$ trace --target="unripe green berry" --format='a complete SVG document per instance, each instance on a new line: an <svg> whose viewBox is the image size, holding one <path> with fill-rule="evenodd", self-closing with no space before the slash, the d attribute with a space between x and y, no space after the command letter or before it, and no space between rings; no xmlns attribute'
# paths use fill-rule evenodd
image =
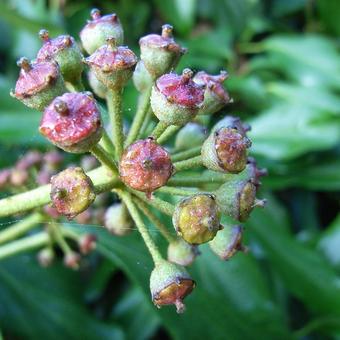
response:
<svg viewBox="0 0 340 340"><path fill-rule="evenodd" d="M193 72L189 69L184 69L182 75L178 75L174 73L165 74L157 80L152 89L150 101L153 112L160 121L168 125L184 125L195 117L204 99L204 89L192 81Z"/></svg>
<svg viewBox="0 0 340 340"><path fill-rule="evenodd" d="M90 86L93 91L99 98L106 99L107 91L107 87L100 81L99 81L94 72L90 68L87 74L88 80Z"/></svg>
<svg viewBox="0 0 340 340"><path fill-rule="evenodd" d="M242 241L243 227L239 225L230 226L232 225L228 225L223 227L223 229L218 232L216 236L213 240L208 243L213 252L217 255L223 260L228 260L239 251L243 251L245 249L242 245Z"/></svg>
<svg viewBox="0 0 340 340"><path fill-rule="evenodd" d="M195 286L195 282L191 278L189 274L184 267L163 260L156 265L150 276L150 289L153 303L159 308L164 305L169 305L174 304L178 313L184 312L185 306L182 301L187 295L191 293Z"/></svg>
<svg viewBox="0 0 340 340"><path fill-rule="evenodd" d="M57 63L53 61L39 62L30 63L27 58L21 58L17 63L21 69L20 72L19 77L16 83L15 91L11 92L11 96L15 97L24 103L28 107L41 111L56 97L66 92L67 92L62 75L61 75L59 67Z"/></svg>
<svg viewBox="0 0 340 340"><path fill-rule="evenodd" d="M139 92L143 92L145 91L152 85L153 81L152 77L146 68L142 60L139 60L137 64L133 74L133 81L136 88Z"/></svg>
<svg viewBox="0 0 340 340"><path fill-rule="evenodd" d="M88 21L87 25L84 27L80 33L80 38L83 46L87 53L91 54L100 47L106 44L107 38L113 37L116 41L118 45L123 44L124 35L122 26L116 14L112 14L101 16L99 9L92 9L91 13L92 21Z"/></svg>
<svg viewBox="0 0 340 340"><path fill-rule="evenodd" d="M192 264L199 252L196 246L189 244L182 239L180 238L179 238L174 241L170 243L169 243L167 251L167 257L170 262L185 266Z"/></svg>
<svg viewBox="0 0 340 340"><path fill-rule="evenodd" d="M137 57L131 50L123 46L117 46L115 38L109 37L107 40L107 44L102 46L95 51L91 56L86 59L87 63L93 71L98 79L109 89L120 89L125 86L128 80L132 77L133 71L137 62Z"/></svg>
<svg viewBox="0 0 340 340"><path fill-rule="evenodd" d="M73 83L77 83L80 81L82 72L84 68L83 59L84 58L78 46L73 37L66 35L62 35L57 37L53 39L50 39L49 34L47 30L40 30L39 35L43 42L43 45L38 52L37 57L38 62L43 61L53 60L57 62L60 68L61 73L65 81Z"/></svg>
<svg viewBox="0 0 340 340"><path fill-rule="evenodd" d="M149 72L152 78L155 79L171 70L176 66L178 62L180 57L186 52L186 49L181 48L174 40L172 35L173 27L167 24L162 26L162 35L151 34L141 38L139 42L140 46L141 54L141 58L146 68Z"/></svg>
<svg viewBox="0 0 340 340"><path fill-rule="evenodd" d="M183 199L177 204L172 218L174 226L178 234L187 242L191 244L201 244L209 241L214 238L217 232L220 228L220 212L213 194L199 193Z"/></svg>
<svg viewBox="0 0 340 340"><path fill-rule="evenodd" d="M206 135L206 128L203 126L197 123L193 122L188 122L184 127L180 129L176 136L175 143L175 149L178 150L185 150L194 147L202 145L207 136Z"/></svg>
<svg viewBox="0 0 340 340"><path fill-rule="evenodd" d="M104 225L107 230L111 233L117 236L124 236L129 234L133 230L134 224L133 220L129 214L125 205L121 203L116 203L111 206L106 210L104 220Z"/></svg>
<svg viewBox="0 0 340 340"><path fill-rule="evenodd" d="M48 247L47 247L40 250L37 256L37 259L41 267L47 267L51 265L55 257L55 254L52 248Z"/></svg>
<svg viewBox="0 0 340 340"><path fill-rule="evenodd" d="M212 132L203 144L201 152L203 165L211 170L222 172L237 173L241 172L246 167L247 161L247 148L251 147L251 142L248 138L243 136L235 129L222 127Z"/></svg>
<svg viewBox="0 0 340 340"><path fill-rule="evenodd" d="M197 73L193 79L194 82L200 85L205 87L204 98L203 104L199 110L199 114L204 114L202 115L211 114L217 112L223 108L230 101L230 97L226 91L223 87L222 83L227 79L228 75L226 71L221 71L220 75L210 75L203 71Z"/></svg>
<svg viewBox="0 0 340 340"><path fill-rule="evenodd" d="M257 200L255 196L256 194L256 186L249 180L245 180L241 177L235 175L235 178L229 180L225 183L218 189L214 193L216 196L216 201L218 205L222 212L235 220L242 222L248 219L249 216L254 207L258 206L263 207L265 203L265 200Z"/></svg>
<svg viewBox="0 0 340 340"><path fill-rule="evenodd" d="M78 168L69 168L59 173L51 178L51 194L50 194L52 202L59 214L64 215L70 219L74 218L77 215L84 211L89 207L96 197L92 181L84 172L81 168L77 167Z"/></svg>

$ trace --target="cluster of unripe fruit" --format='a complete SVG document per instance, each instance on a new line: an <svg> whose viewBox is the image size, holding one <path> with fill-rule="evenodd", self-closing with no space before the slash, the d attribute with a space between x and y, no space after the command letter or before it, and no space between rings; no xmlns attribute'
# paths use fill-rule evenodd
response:
<svg viewBox="0 0 340 340"><path fill-rule="evenodd" d="M238 222L246 221L254 207L263 205L264 201L255 199L260 177L265 171L257 169L255 161L248 158L247 153L251 143L246 134L249 128L236 117L227 116L212 127L207 139L200 125L191 122L201 115L210 115L219 111L231 101L222 84L228 75L223 71L218 75L210 75L204 72L193 73L190 69L184 69L180 75L173 72L180 58L187 51L174 41L171 25L163 25L161 35L151 34L140 39L140 61L129 47L123 46L123 30L116 14L101 16L99 10L92 10L92 18L80 33L82 47L90 55L85 59L74 38L68 36L50 37L45 29L39 33L44 43L33 63L24 58L19 60L20 74L13 95L27 106L43 112L39 130L50 141L59 148L72 153L92 152L111 174L119 178L116 191L118 195L122 192L135 198L142 205L158 201L152 193L165 186L177 172L194 167L205 167L211 176L217 173L226 174L225 182L215 190L207 192L194 192L177 203L172 214L172 220L177 237L170 237L167 260L154 255L155 268L151 274L150 287L153 301L157 306L175 304L178 312L183 310L183 300L192 290L195 284L184 267L192 263L198 253L197 246L207 242L218 256L226 260L243 248L241 242L243 228ZM91 180L81 168L69 168L53 176L51 180L51 199L56 210L67 218L73 218L88 209L96 197L96 190ZM149 106L159 123L149 137L142 139L124 137L121 122L118 116L122 90L131 78L140 94L147 98L144 111L146 116ZM202 144L194 158L173 162L173 155L158 142L166 132L178 130L178 136L195 136L193 140ZM153 246L133 208L121 194L124 204L107 211L106 224L131 224L131 216L152 253ZM114 132L112 142L103 124L99 107L93 93L83 91L82 72L88 67L88 80L96 96L108 100L109 109L115 112L111 121ZM233 219L235 224L221 226L221 213ZM151 215L151 219L157 222L157 217ZM134 137L142 136L138 130ZM191 144L190 137L184 144Z"/></svg>

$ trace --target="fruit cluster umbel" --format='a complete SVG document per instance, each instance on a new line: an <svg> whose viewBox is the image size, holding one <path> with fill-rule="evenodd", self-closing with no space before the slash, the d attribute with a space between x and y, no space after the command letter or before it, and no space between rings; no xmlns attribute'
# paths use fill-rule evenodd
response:
<svg viewBox="0 0 340 340"><path fill-rule="evenodd" d="M220 112L232 101L223 84L229 75L225 70L213 76L203 71L195 73L187 67L180 73L174 72L178 62L187 50L174 40L172 25L163 25L161 34L151 34L140 38L140 58L124 44L124 33L117 14L102 15L96 8L91 13L92 18L80 32L80 46L72 36L64 35L52 38L45 29L39 32L43 44L35 60L19 59L20 74L12 95L29 107L43 112L39 130L51 143L67 152L79 154L90 152L102 165L89 173L85 161L80 168L73 166L49 176L51 186L33 190L32 195L42 195L36 206L32 203L9 207L0 201L0 217L13 212L24 213L34 207L39 214L60 219L60 215L81 220L91 209L103 191L111 192L111 204L106 204L102 220L108 231L107 237L122 236L137 228L155 264L150 279L151 298L156 306L174 304L178 312L184 311L183 299L195 288L195 282L185 268L193 262L199 253L198 246L206 242L222 260L228 260L240 250L244 250L242 235L245 229L241 224L247 220L254 207L263 206L265 201L256 198L261 176L266 172L257 168L255 160L247 157L251 142L247 134L250 128L237 117L227 115L210 128L214 113ZM48 244L56 242L65 254L65 264L74 268L79 265L79 257L66 241L70 238L76 239L83 254L94 249L94 238L81 236L54 223L45 244L39 256L40 262L45 265L49 264L52 254ZM124 132L122 92L132 78L139 95L137 110L128 132ZM150 223L157 228L169 243L166 260L146 227ZM104 126L97 100L106 100L110 120L110 125ZM155 210L172 217L173 231L169 230ZM203 175L196 184L189 180L193 170ZM92 92L86 92L82 81L86 71ZM175 204L161 198L158 193L176 196ZM13 175L3 171L0 175L0 185ZM222 226L220 217L225 213L231 222ZM20 202L22 195L11 197L11 202ZM47 187L50 191L50 198L43 196ZM50 209L40 207L45 203L50 203Z"/></svg>

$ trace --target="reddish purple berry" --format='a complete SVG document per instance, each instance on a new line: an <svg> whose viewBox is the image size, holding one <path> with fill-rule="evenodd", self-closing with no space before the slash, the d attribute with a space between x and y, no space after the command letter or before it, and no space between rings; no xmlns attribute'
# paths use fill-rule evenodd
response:
<svg viewBox="0 0 340 340"><path fill-rule="evenodd" d="M102 132L102 126L99 108L91 93L65 93L64 95L55 99L45 110L39 128L40 132L55 145L66 151L74 153L83 153L88 151L100 140Z"/></svg>
<svg viewBox="0 0 340 340"><path fill-rule="evenodd" d="M178 75L174 73L165 74L157 80L155 85L152 90L151 99L151 106L154 113L159 120L169 125L183 125L194 118L198 112L204 100L204 88L198 85L192 81L193 72L189 69L184 69L182 75Z"/></svg>
<svg viewBox="0 0 340 340"><path fill-rule="evenodd" d="M220 75L210 75L203 71L197 73L193 79L194 82L200 85L205 87L204 100L203 104L199 111L199 114L212 114L218 111L224 107L230 100L229 94L227 92L224 88L222 84L227 78L228 74L224 71L221 71Z"/></svg>
<svg viewBox="0 0 340 340"><path fill-rule="evenodd" d="M182 55L187 51L184 49L174 41L172 33L174 28L170 25L167 24L162 26L162 35L152 34L148 35L141 38L139 42L141 51L141 59L152 78L155 79L164 74L172 70L176 66L181 55Z"/></svg>
<svg viewBox="0 0 340 340"><path fill-rule="evenodd" d="M107 44L97 49L91 56L86 59L87 63L94 72L96 76L104 85L110 89L122 88L131 77L137 61L136 55L129 48L122 46L116 46L116 42L115 39L111 37L107 39Z"/></svg>
<svg viewBox="0 0 340 340"><path fill-rule="evenodd" d="M102 46L106 44L107 38L113 37L117 42L120 46L123 42L123 30L120 22L116 14L112 14L101 16L99 9L92 9L91 14L92 20L87 23L80 33L80 38L82 42L84 48L88 54L92 54L95 50Z"/></svg>
<svg viewBox="0 0 340 340"><path fill-rule="evenodd" d="M146 138L148 139L138 141L127 147L122 156L119 167L120 176L123 182L130 187L136 190L145 192L150 194L155 190L165 185L168 180L171 176L173 171L173 166L168 152L163 147L159 145L151 138Z"/></svg>
<svg viewBox="0 0 340 340"><path fill-rule="evenodd" d="M41 111L56 97L66 92L66 90L63 79L60 72L58 64L53 61L40 62L30 63L27 58L21 58L17 64L21 68L18 80L17 79L15 91L10 94L23 102L28 107Z"/></svg>

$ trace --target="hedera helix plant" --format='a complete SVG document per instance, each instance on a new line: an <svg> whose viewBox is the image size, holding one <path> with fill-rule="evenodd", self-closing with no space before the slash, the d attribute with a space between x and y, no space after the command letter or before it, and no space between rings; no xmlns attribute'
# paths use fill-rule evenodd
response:
<svg viewBox="0 0 340 340"><path fill-rule="evenodd" d="M85 58L73 37L63 35L52 39L46 29L39 32L43 45L32 63L24 57L19 60L20 74L12 95L29 107L43 112L39 130L51 143L67 152L79 154L91 153L102 165L87 172L88 167L70 167L55 174L60 164L60 153L53 151L44 155L31 152L21 160L21 172L17 176L17 184L32 166L42 163L54 171L40 172L42 186L0 200L0 216L20 215L23 219L0 232L0 259L26 249L40 248L39 261L47 266L53 258L53 244L58 245L64 253L64 263L73 268L77 268L81 256L70 247L70 241L77 241L83 254L95 247L95 238L91 235L80 236L60 223L52 223L65 217L87 221L84 215L101 192L114 192L121 201L105 208L104 226L115 235L125 235L134 225L138 229L155 265L150 278L151 297L156 306L175 304L178 313L184 310L183 300L194 288L195 284L185 267L191 264L199 253L198 245L208 242L212 250L223 260L228 260L239 250L244 250L242 243L243 226L239 223L246 221L254 207L263 206L265 201L256 199L260 176L265 174L247 154L251 144L247 134L249 127L236 117L227 116L213 126L208 137L200 122L202 116L209 116L219 111L231 101L223 85L228 73L223 71L218 75L210 75L203 71L194 74L188 67L178 74L173 71L185 50L173 39L173 28L169 25L163 25L161 35L151 34L140 39L140 59L127 47L123 45L123 29L116 14L102 16L96 8L91 13L92 18L80 33L81 44L89 56ZM128 133L123 133L122 94L125 86L132 77L139 94L138 106ZM169 243L166 259L151 236L147 224L156 227ZM106 100L111 124L104 126L95 95ZM49 222L47 230L14 240L47 218ZM172 217L174 231L170 231L153 209ZM160 198L158 193L167 193L179 199L175 205ZM82 80L85 69L93 93L85 91ZM3 170L1 186L13 175L13 171ZM221 226L221 213L230 217L230 223ZM198 176L186 171L195 168L205 169ZM176 134L175 147L166 146L167 141Z"/></svg>

